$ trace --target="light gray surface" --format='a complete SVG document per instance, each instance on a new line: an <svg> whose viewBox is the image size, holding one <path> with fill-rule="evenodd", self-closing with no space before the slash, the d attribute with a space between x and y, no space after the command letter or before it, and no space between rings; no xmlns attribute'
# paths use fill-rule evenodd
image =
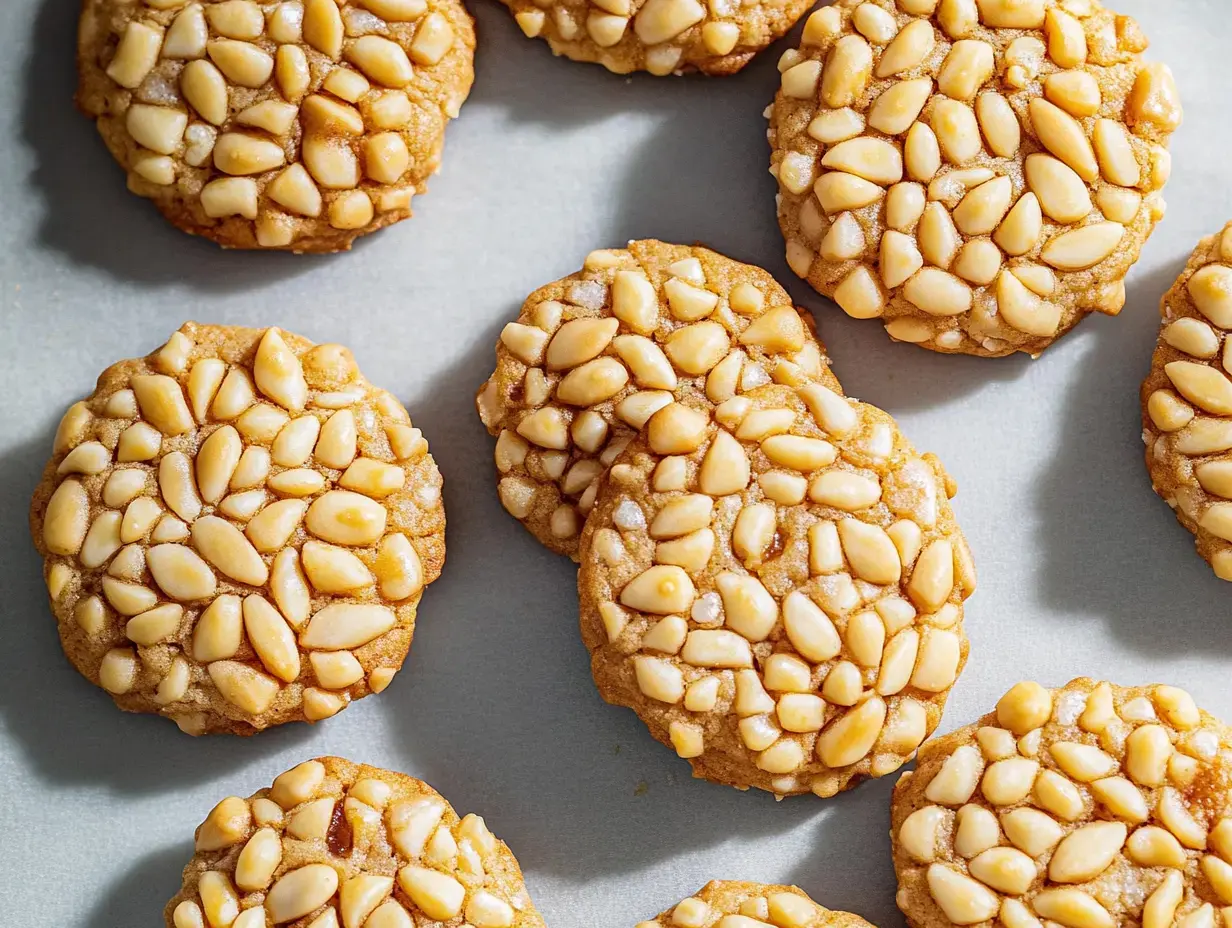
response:
<svg viewBox="0 0 1232 928"><path fill-rule="evenodd" d="M689 780L687 765L653 742L631 713L601 704L576 632L572 565L539 548L497 504L488 438L472 413L471 393L489 372L495 335L532 288L576 269L587 251L638 236L702 242L771 270L815 313L847 390L892 412L917 445L937 452L960 483L956 509L977 559L982 584L967 613L972 659L951 700L944 728L969 722L1022 676L1057 685L1078 674L1184 683L1207 708L1232 721L1232 588L1214 578L1164 504L1151 493L1141 460L1137 389L1155 339L1158 301L1197 240L1231 219L1226 37L1232 14L1228 0L1120 0L1154 40L1151 55L1172 63L1185 102L1186 124L1175 137L1169 212L1130 280L1128 305L1119 319L1092 318L1040 361L948 358L888 342L877 325L852 322L787 273L775 221L761 112L774 90L776 49L732 80L626 80L550 57L543 44L523 39L501 7L475 0L481 45L476 90L449 134L444 170L411 220L334 259L228 254L177 233L131 195L90 126L70 109L75 0L0 0L0 614L0 923L28 928L155 928L191 851L191 832L219 797L254 792L291 764L327 751L417 774L441 789L460 811L479 811L520 857L534 898L552 928L629 928L716 877L796 882L828 906L852 909L884 927L898 924L887 844L889 779L830 801L772 799ZM61 658L25 516L59 416L111 361L153 350L186 318L283 327L352 346L368 377L405 399L444 471L449 525L446 573L424 596L412 658L391 689L316 727L292 726L253 738L192 740L161 719L122 715Z"/></svg>

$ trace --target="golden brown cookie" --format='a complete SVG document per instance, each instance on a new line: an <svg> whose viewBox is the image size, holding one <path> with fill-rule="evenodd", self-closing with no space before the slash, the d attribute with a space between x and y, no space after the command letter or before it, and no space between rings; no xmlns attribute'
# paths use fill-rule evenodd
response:
<svg viewBox="0 0 1232 928"><path fill-rule="evenodd" d="M830 796L868 776L882 776L897 770L938 725L946 698L967 660L962 605L977 583L970 553L948 503L955 487L934 457L917 453L885 412L812 383L796 387L770 385L721 403L712 421L679 403L658 411L605 477L582 539L579 590L582 631L599 691L608 702L633 708L657 738L690 762L695 776L743 788Z"/></svg>
<svg viewBox="0 0 1232 928"><path fill-rule="evenodd" d="M461 819L441 795L417 778L332 757L325 757L298 765L246 800L232 796L220 801L196 832L195 855L183 872L183 887L165 909L166 928L263 928L274 925L303 928L407 928L429 924L458 928L543 928L543 921L529 898L518 864L509 848L490 833L481 817L472 813Z"/></svg>
<svg viewBox="0 0 1232 928"><path fill-rule="evenodd" d="M980 722L922 746L915 772L904 774L895 787L892 809L894 861L899 880L898 905L914 928L947 928L952 925L1000 924L1009 928L1039 928L1040 924L1077 928L1141 925L1145 928L1215 928L1232 920L1232 731L1199 708L1185 691L1171 686L1120 687L1082 677L1053 692L1031 682L1016 684Z"/></svg>
<svg viewBox="0 0 1232 928"><path fill-rule="evenodd" d="M497 368L475 397L478 414L497 442L495 453L501 503L550 549L575 558L582 522L592 506L598 477L654 412L675 400L704 410L769 381L794 384L815 380L841 393L808 314L793 307L790 296L766 271L725 257L706 248L647 240L631 242L626 248L591 252L582 271L534 291L524 304L517 321L505 326L496 349Z"/></svg>
<svg viewBox="0 0 1232 928"><path fill-rule="evenodd" d="M1232 326L1232 227L1230 223L1220 234L1201 241L1181 275L1162 300L1160 337L1148 375L1142 386L1143 423L1147 465L1155 491L1174 509L1177 519L1196 536L1196 548L1221 579L1232 580L1232 458L1232 342L1224 338Z"/></svg>
<svg viewBox="0 0 1232 928"><path fill-rule="evenodd" d="M1167 139L1181 122L1181 107L1169 68L1140 60L1147 43L1135 20L1106 10L1093 0L841 0L810 15L799 51L787 51L780 63L782 82L769 117L773 172L779 180L779 217L790 267L854 318L879 318L891 337L942 352L1002 357L1019 350L1035 356L1092 311L1117 314L1125 301L1123 279L1165 208L1160 192L1170 173Z"/></svg>
<svg viewBox="0 0 1232 928"><path fill-rule="evenodd" d="M871 924L851 913L829 910L817 904L798 887L741 881L711 881L699 891L651 920L639 923L635 928L772 928L872 928Z"/></svg>
<svg viewBox="0 0 1232 928"><path fill-rule="evenodd" d="M473 81L473 20L457 0L84 0L78 47L80 109L94 119L107 146L128 175L129 190L152 201L175 226L228 247L330 252L348 249L355 238L411 216L411 197L426 190L427 179L439 170L446 123L457 115Z"/></svg>
<svg viewBox="0 0 1232 928"><path fill-rule="evenodd" d="M543 37L554 53L581 62L596 62L619 75L642 70L658 76L698 71L713 75L731 75L741 70L757 53L787 33L811 4L804 0L598 0L504 0L526 37Z"/></svg>
<svg viewBox="0 0 1232 928"><path fill-rule="evenodd" d="M348 348L315 344L287 332L188 323L148 357L116 363L101 375L94 394L70 407L57 430L52 455L32 501L31 524L65 653L83 675L106 690L123 710L167 715L188 733L253 733L270 725L331 717L355 699L386 688L409 649L423 587L439 576L445 556L441 478L423 437L399 401L363 378Z"/></svg>

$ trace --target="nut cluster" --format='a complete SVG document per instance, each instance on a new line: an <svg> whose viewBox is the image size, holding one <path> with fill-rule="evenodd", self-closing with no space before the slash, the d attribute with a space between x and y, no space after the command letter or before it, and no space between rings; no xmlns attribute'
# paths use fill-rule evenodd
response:
<svg viewBox="0 0 1232 928"><path fill-rule="evenodd" d="M788 32L809 6L808 0L504 0L525 36L546 38L554 54L585 62L595 62L618 74L642 71L661 76L695 70L717 75L737 73L759 51Z"/></svg>
<svg viewBox="0 0 1232 928"><path fill-rule="evenodd" d="M707 408L769 382L796 384L816 380L841 392L807 316L794 308L787 293L763 270L728 259L705 248L637 240L624 249L594 251L586 258L584 270L539 289L528 298L517 321L505 326L497 348L497 368L476 396L478 415L497 440L495 455L502 505L551 549L575 557L583 522L593 505L599 477L655 412L678 400Z"/></svg>
<svg viewBox="0 0 1232 928"><path fill-rule="evenodd" d="M898 901L911 924L930 928L998 922L1008 928L1040 928L1041 924L1077 928L1106 928L1133 923L1148 928L1213 928L1232 919L1232 731L1197 708L1190 694L1169 685L1127 688L1081 678L1054 692L1030 682L1015 685L979 723L922 747L916 773L903 775L896 787L892 815L894 858L900 885Z"/></svg>
<svg viewBox="0 0 1232 928"><path fill-rule="evenodd" d="M975 567L947 502L954 488L934 458L917 454L882 411L812 383L794 388L772 385L729 399L708 415L676 402L657 412L605 478L583 537L579 585L582 631L600 692L609 702L633 708L658 738L691 763L697 776L783 795L807 792L829 797L865 776L882 776L898 769L934 729L967 654L962 603L975 590Z"/></svg>
<svg viewBox="0 0 1232 928"><path fill-rule="evenodd" d="M1166 141L1181 120L1181 108L1169 69L1139 60L1147 42L1132 18L1113 15L1094 0L844 0L809 16L800 48L783 55L781 87L770 113L771 168L780 187L779 215L790 267L854 318L879 318L891 337L939 351L998 356L1022 350L1036 355L1092 310L1114 314L1124 305L1124 277L1164 209L1160 192L1171 170Z"/></svg>
<svg viewBox="0 0 1232 928"><path fill-rule="evenodd" d="M405 775L328 757L301 764L277 777L272 785L249 798L229 797L219 802L196 832L196 854L184 871L183 889L166 907L166 928L262 928L287 924L294 928L408 928L429 923L456 928L543 928L542 920L527 895L520 869L508 847L492 835L481 817L471 814L460 819L447 801L427 784Z"/></svg>
<svg viewBox="0 0 1232 928"><path fill-rule="evenodd" d="M284 332L186 324L162 348L143 359L118 363L101 376L95 393L66 412L30 514L35 542L46 561L45 577L66 652L81 672L112 695L123 709L166 714L188 733L255 730L294 719L320 720L336 714L353 699L385 689L406 656L423 587L438 577L444 560L442 481L423 437L395 397L366 383L347 348L312 343Z"/></svg>
<svg viewBox="0 0 1232 928"><path fill-rule="evenodd" d="M1175 511L1178 520L1197 536L1197 548L1221 579L1232 581L1232 455L1232 340L1225 337L1232 326L1232 223L1219 235L1202 240L1183 272L1161 303L1162 325L1150 372L1142 387L1146 460L1154 487Z"/></svg>
<svg viewBox="0 0 1232 928"><path fill-rule="evenodd" d="M693 896L687 898L652 920L639 923L635 928L871 928L868 922L853 914L824 908L795 886L773 885L739 881L711 881Z"/></svg>
<svg viewBox="0 0 1232 928"><path fill-rule="evenodd" d="M176 225L231 247L332 251L347 248L355 237L408 217L412 198L439 168L445 124L457 114L471 87L474 39L471 19L457 0L90 0L85 7L80 34L81 86L79 100L128 174L130 190L153 200Z"/></svg>

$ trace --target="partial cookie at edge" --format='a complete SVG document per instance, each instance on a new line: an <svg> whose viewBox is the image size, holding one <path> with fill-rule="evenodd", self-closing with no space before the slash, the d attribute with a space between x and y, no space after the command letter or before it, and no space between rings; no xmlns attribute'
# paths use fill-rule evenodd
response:
<svg viewBox="0 0 1232 928"><path fill-rule="evenodd" d="M1200 241L1185 269L1161 301L1161 328L1150 371L1141 388L1146 462L1154 490L1171 506L1182 525L1195 535L1196 549L1222 580L1232 579L1232 455L1232 343L1226 336L1232 325L1232 227L1231 223L1219 234Z"/></svg>
<svg viewBox="0 0 1232 928"><path fill-rule="evenodd" d="M576 61L598 63L619 75L641 70L660 76L697 70L714 76L737 73L761 50L787 33L810 5L806 0L756 0L741 3L730 0L592 0L503 0L527 38L545 38L554 53Z"/></svg>
<svg viewBox="0 0 1232 928"><path fill-rule="evenodd" d="M471 813L460 819L447 800L430 786L405 774L353 763L338 757L323 757L292 768L246 800L233 796L220 801L196 832L195 855L184 870L182 889L165 907L166 928L200 928L223 925L240 928L286 925L290 928L408 928L428 922L454 928L543 928L543 921L528 896L519 865L509 848L492 834L481 817Z"/></svg>
<svg viewBox="0 0 1232 928"><path fill-rule="evenodd" d="M127 175L129 191L150 200L175 226L228 247L327 252L349 249L354 239L411 216L411 200L440 168L446 125L457 115L473 81L474 22L459 0L261 0L228 0L186 4L181 0L84 0L78 36L78 107L95 122L108 148Z"/></svg>
<svg viewBox="0 0 1232 928"><path fill-rule="evenodd" d="M706 884L701 890L650 920L638 924L635 928L759 928L763 925L779 928L872 928L869 922L851 913L827 909L813 901L804 891L794 886L765 884L746 881L715 880Z"/></svg>
<svg viewBox="0 0 1232 928"><path fill-rule="evenodd" d="M891 813L894 862L899 882L897 901L912 928L931 928L994 923L1016 928L1058 924L1072 928L1125 925L1213 928L1232 920L1232 730L1199 708L1186 691L1170 686L1123 687L1082 677L1052 692L1033 682L1012 687L980 721L922 746L915 772L904 774L895 787Z"/></svg>
<svg viewBox="0 0 1232 928"><path fill-rule="evenodd" d="M1181 107L1169 69L1138 57L1148 43L1134 20L1087 2L975 0L937 4L887 0L844 0L810 15L800 48L783 55L781 85L769 114L773 172L779 181L779 216L792 269L855 318L879 318L893 338L941 351L1001 357L1020 350L1035 356L1090 312L1118 313L1124 302L1123 278L1164 210L1160 192L1170 172L1167 138L1181 121Z"/></svg>

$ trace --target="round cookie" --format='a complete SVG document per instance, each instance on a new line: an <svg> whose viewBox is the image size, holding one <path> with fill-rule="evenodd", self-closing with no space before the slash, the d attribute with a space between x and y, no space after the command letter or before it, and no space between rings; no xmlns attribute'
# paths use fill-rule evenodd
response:
<svg viewBox="0 0 1232 928"><path fill-rule="evenodd" d="M417 778L332 757L325 757L298 765L246 800L232 796L220 801L196 832L195 855L183 872L183 887L165 909L166 928L263 928L271 924L297 928L408 928L432 923L454 928L542 928L544 922L529 898L518 863L508 847L492 835L478 814L460 818L441 795Z"/></svg>
<svg viewBox="0 0 1232 928"><path fill-rule="evenodd" d="M1000 924L1009 928L1039 928L1040 924L1077 928L1112 928L1116 926L1211 928L1232 921L1232 731L1197 707L1187 692L1171 686L1122 687L1083 678L1052 692L1034 683L1016 684L980 722L922 746L915 772L904 774L896 785L892 805L893 856L900 886L896 900L912 928L948 928L952 925Z"/></svg>
<svg viewBox="0 0 1232 928"><path fill-rule="evenodd" d="M828 797L868 776L884 776L903 765L938 724L949 690L964 667L968 646L963 629L963 602L975 589L975 569L948 502L955 488L934 457L917 453L882 410L843 397L817 383L794 388L772 384L726 402L715 410L715 422L677 403L657 413L606 476L583 537L579 585L581 628L599 691L608 702L633 708L657 738L690 762L696 777L785 795L809 792Z"/></svg>
<svg viewBox="0 0 1232 928"><path fill-rule="evenodd" d="M699 891L651 920L639 923L635 928L764 928L872 928L871 924L851 913L829 910L817 904L802 890L794 886L772 885L743 881L710 881Z"/></svg>
<svg viewBox="0 0 1232 928"><path fill-rule="evenodd" d="M658 76L698 71L712 75L731 75L741 70L757 53L786 34L811 4L805 0L595 0L503 0L527 38L544 37L554 53L576 61L598 63L619 75L642 70Z"/></svg>
<svg viewBox="0 0 1232 928"><path fill-rule="evenodd" d="M1149 373L1142 386L1143 424L1147 466L1155 491L1174 509L1177 519L1196 536L1196 548L1221 579L1232 580L1232 458L1232 348L1232 341L1223 338L1232 327L1232 227L1231 223L1220 234L1201 241L1183 272L1162 300L1160 336Z"/></svg>
<svg viewBox="0 0 1232 928"><path fill-rule="evenodd" d="M384 690L408 653L423 587L438 577L445 557L442 480L423 437L395 397L365 381L348 348L315 344L287 332L188 323L149 357L116 363L101 375L94 394L70 407L56 432L53 453L32 501L31 524L65 653L82 674L108 692L123 710L167 715L188 733L226 732L248 734L285 721L327 719L355 699Z"/></svg>
<svg viewBox="0 0 1232 928"><path fill-rule="evenodd" d="M79 30L79 108L94 120L110 151L127 173L129 190L152 201L175 226L228 247L330 252L348 249L355 238L411 216L411 197L426 190L427 179L439 170L446 124L457 115L473 81L473 20L457 0L85 0Z"/></svg>
<svg viewBox="0 0 1232 928"><path fill-rule="evenodd" d="M841 0L809 16L799 51L787 51L780 63L781 85L770 113L771 170L779 180L779 217L790 267L854 318L879 318L891 337L941 352L1003 357L1019 350L1035 356L1092 311L1116 315L1124 305L1124 278L1165 208L1160 192L1171 171L1167 140L1182 118L1173 77L1165 65L1140 60L1148 43L1134 20L1103 8L1094 0Z"/></svg>
<svg viewBox="0 0 1232 928"><path fill-rule="evenodd" d="M824 347L814 338L811 316L793 307L790 296L766 271L725 257L706 248L648 240L630 242L627 248L591 252L582 271L534 291L524 304L517 321L505 326L496 349L496 369L475 397L480 418L497 441L495 453L501 503L550 549L575 558L582 523L593 502L597 478L653 413L674 399L705 409L771 380L795 384L814 379L842 392L829 369Z"/></svg>

